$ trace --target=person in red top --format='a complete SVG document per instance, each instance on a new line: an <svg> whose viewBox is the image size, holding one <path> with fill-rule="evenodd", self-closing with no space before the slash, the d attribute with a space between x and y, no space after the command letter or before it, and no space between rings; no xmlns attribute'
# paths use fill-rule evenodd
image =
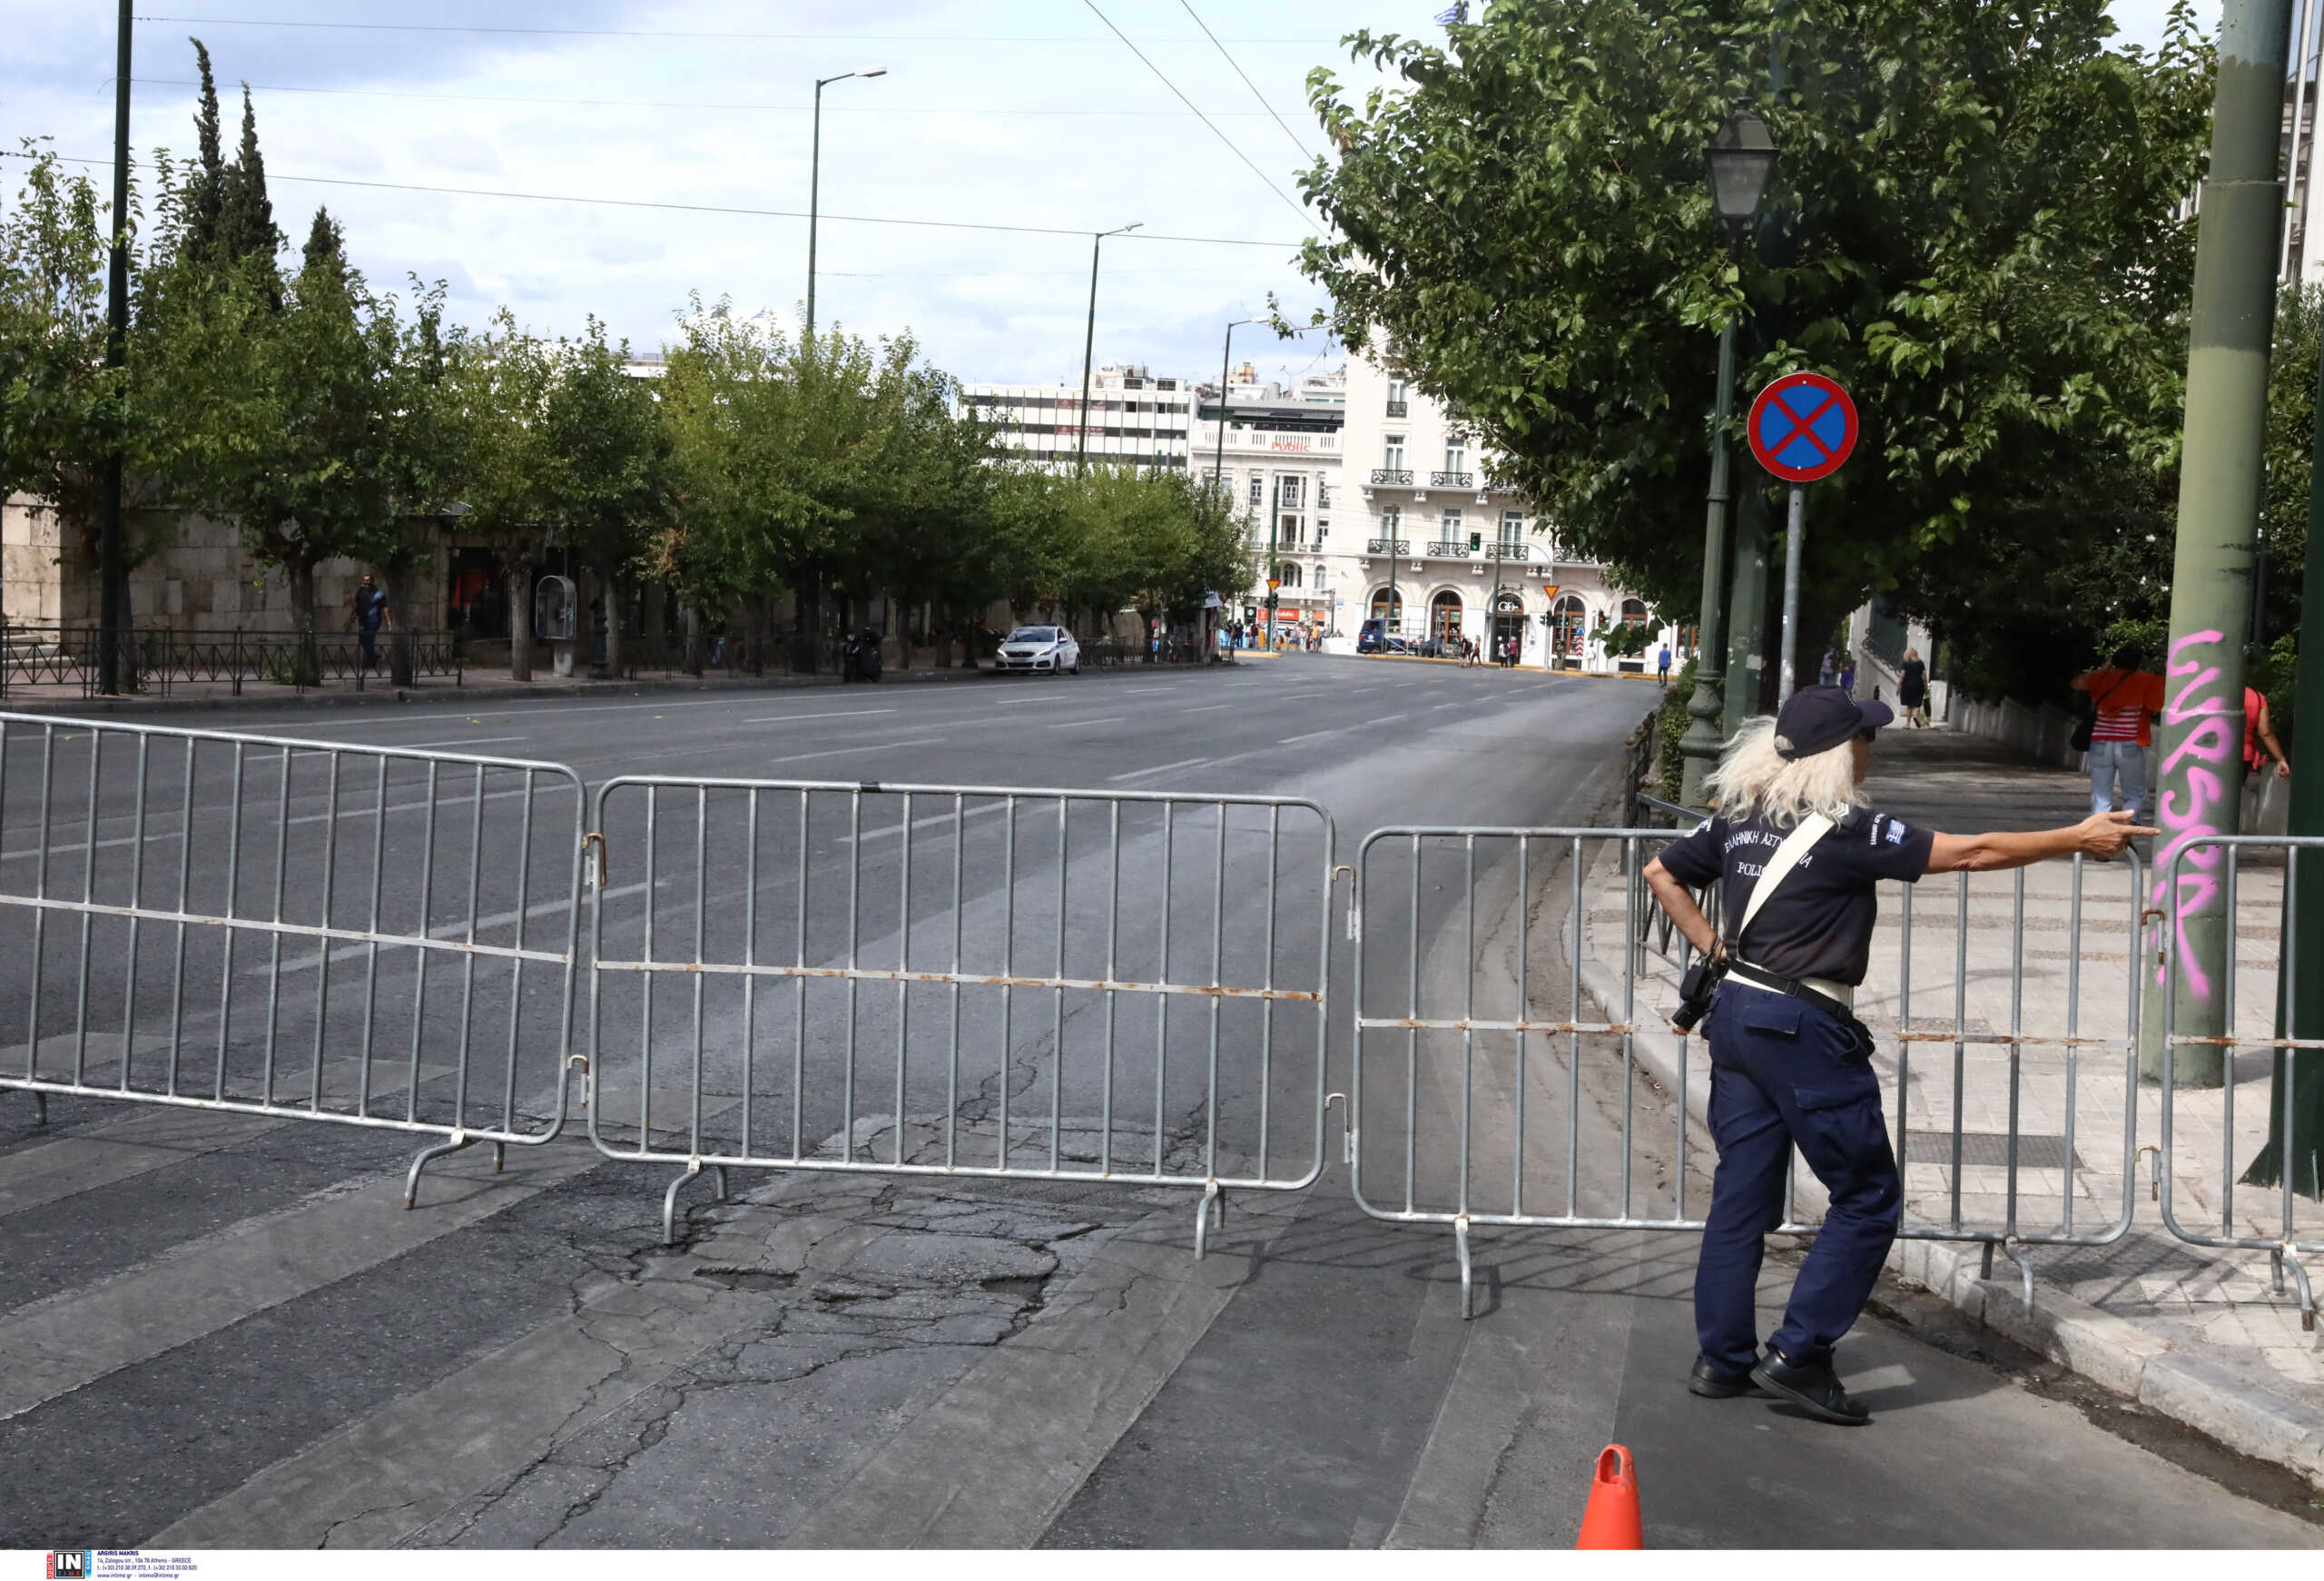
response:
<svg viewBox="0 0 2324 1581"><path fill-rule="evenodd" d="M2146 749L2151 743L2149 715L2162 706L2163 677L2137 668L2140 654L2128 647L2116 652L2108 667L2073 677L2072 688L2089 694L2096 715L2084 763L2091 776L2093 813L2112 811L2115 792L2119 787L2122 808L2140 818L2147 790Z"/></svg>
<svg viewBox="0 0 2324 1581"><path fill-rule="evenodd" d="M2271 756L2279 777L2288 778L2290 772L2287 756L2274 735L2267 701L2264 695L2248 686L2244 690L2244 709L2247 726L2243 752L2243 761L2248 775L2255 776L2265 772Z"/></svg>

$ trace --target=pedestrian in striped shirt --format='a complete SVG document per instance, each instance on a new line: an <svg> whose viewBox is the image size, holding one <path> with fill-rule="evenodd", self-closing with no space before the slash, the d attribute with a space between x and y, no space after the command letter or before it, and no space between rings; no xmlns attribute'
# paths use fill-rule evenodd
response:
<svg viewBox="0 0 2324 1581"><path fill-rule="evenodd" d="M2085 764L2091 778L2093 813L2112 811L2117 790L2122 809L2133 813L2133 822L2142 821L2147 789L2146 756L2151 741L2150 715L2162 706L2163 677L2138 668L2140 655L2135 648L2124 647L2114 654L2108 667L2074 677L2071 687L2090 696L2094 715Z"/></svg>

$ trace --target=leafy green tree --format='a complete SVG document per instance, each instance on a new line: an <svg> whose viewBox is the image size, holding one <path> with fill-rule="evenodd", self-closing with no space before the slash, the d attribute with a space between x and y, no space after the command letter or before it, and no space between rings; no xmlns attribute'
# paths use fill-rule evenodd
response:
<svg viewBox="0 0 2324 1581"><path fill-rule="evenodd" d="M622 675L620 588L666 514L671 487L671 440L649 385L625 372L626 345L608 343L603 323L592 317L580 339L559 342L556 371L544 402L541 423L549 522L596 573L604 606L606 637L603 675Z"/></svg>
<svg viewBox="0 0 2324 1581"><path fill-rule="evenodd" d="M1741 311L1754 315L1739 390L1799 367L1830 372L1852 390L1865 425L1855 460L1810 496L1803 629L1820 629L1868 592L1894 589L1921 608L1962 561L2034 541L2088 544L2113 525L2076 504L2166 466L2176 443L2193 231L2176 212L2201 174L2210 99L2210 59L2182 4L2158 54L2113 49L2103 0L1932 7L1903 0L1707 0L1674 7L1632 0L1502 0L1441 46L1356 34L1353 52L1401 77L1401 87L1351 103L1327 71L1311 76L1311 100L1341 153L1302 181L1340 236L1307 243L1304 267L1332 291L1343 338L1373 348L1478 430L1567 539L1657 604L1685 608L1699 581L1706 428L1719 325ZM1703 153L1717 125L1738 106L1759 114L1780 150L1757 250L1733 257L1709 206Z"/></svg>
<svg viewBox="0 0 2324 1581"><path fill-rule="evenodd" d="M533 578L556 534L545 417L556 362L555 348L521 328L505 307L480 334L447 335L441 395L448 426L443 444L456 483L446 491L468 509L460 519L463 532L481 538L499 555L509 620L511 678L531 680Z"/></svg>

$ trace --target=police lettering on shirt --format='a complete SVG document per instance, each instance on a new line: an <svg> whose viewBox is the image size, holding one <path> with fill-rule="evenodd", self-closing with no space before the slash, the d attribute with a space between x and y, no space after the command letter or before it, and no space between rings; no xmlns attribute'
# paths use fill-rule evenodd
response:
<svg viewBox="0 0 2324 1581"><path fill-rule="evenodd" d="M1741 959L1784 976L1826 978L1850 985L1862 983L1868 963L1870 938L1876 917L1876 886L1884 878L1915 882L1925 873L1935 835L1866 808L1854 809L1802 857L1759 911L1737 953ZM1722 934L1732 948L1756 883L1789 832L1756 816L1733 825L1716 815L1662 851L1665 870L1695 888L1722 878Z"/></svg>

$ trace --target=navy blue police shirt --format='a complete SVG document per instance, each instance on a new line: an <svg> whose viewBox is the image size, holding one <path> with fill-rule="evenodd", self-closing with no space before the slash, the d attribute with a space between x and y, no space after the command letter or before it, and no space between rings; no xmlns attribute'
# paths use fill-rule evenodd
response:
<svg viewBox="0 0 2324 1581"><path fill-rule="evenodd" d="M1884 878L1916 882L1928 869L1935 835L1883 814L1856 807L1804 856L1752 921L1749 936L1734 951L1740 959L1782 976L1824 978L1853 986L1864 982L1876 913L1876 883ZM1659 854L1664 868L1693 889L1723 878L1724 924L1720 933L1732 945L1759 875L1787 832L1757 816L1733 824L1715 815Z"/></svg>

